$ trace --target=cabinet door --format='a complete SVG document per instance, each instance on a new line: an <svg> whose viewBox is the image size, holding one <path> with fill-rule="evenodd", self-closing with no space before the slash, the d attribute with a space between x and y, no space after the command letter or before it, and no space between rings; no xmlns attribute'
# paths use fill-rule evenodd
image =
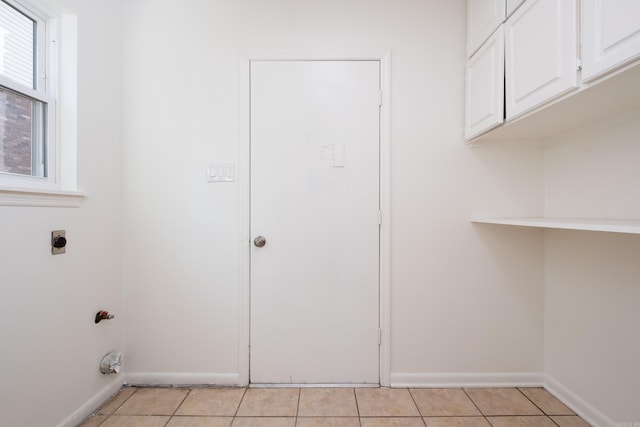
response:
<svg viewBox="0 0 640 427"><path fill-rule="evenodd" d="M501 124L504 119L504 31L502 26L497 30L468 62L466 76L465 138L470 139Z"/></svg>
<svg viewBox="0 0 640 427"><path fill-rule="evenodd" d="M507 120L522 114L559 95L577 87L577 0L527 0L505 23L506 111Z"/></svg>
<svg viewBox="0 0 640 427"><path fill-rule="evenodd" d="M640 0L582 0L582 81L589 81L615 68L624 65L640 56Z"/></svg>
<svg viewBox="0 0 640 427"><path fill-rule="evenodd" d="M509 17L525 0L507 0L506 3L506 16Z"/></svg>
<svg viewBox="0 0 640 427"><path fill-rule="evenodd" d="M471 57L473 54L498 27L505 20L506 0L467 0L467 58Z"/></svg>

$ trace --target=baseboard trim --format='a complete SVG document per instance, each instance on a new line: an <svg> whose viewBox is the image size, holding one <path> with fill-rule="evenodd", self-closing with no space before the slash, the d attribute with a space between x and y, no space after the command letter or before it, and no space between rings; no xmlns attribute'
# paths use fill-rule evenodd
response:
<svg viewBox="0 0 640 427"><path fill-rule="evenodd" d="M73 427L78 425L99 408L125 384L125 377L122 375L117 375L115 379L88 400L68 417L57 425L57 427Z"/></svg>
<svg viewBox="0 0 640 427"><path fill-rule="evenodd" d="M577 414L594 427L615 427L619 425L612 420L558 381L548 375L544 375L544 387L552 394Z"/></svg>
<svg viewBox="0 0 640 427"><path fill-rule="evenodd" d="M175 386L198 385L236 386L240 385L239 380L239 375L236 373L229 373L225 374L219 373L177 373L155 372L133 372L126 375L127 384L135 386L166 385Z"/></svg>
<svg viewBox="0 0 640 427"><path fill-rule="evenodd" d="M516 373L392 373L390 376L390 383L391 387L441 388L458 387L542 387L544 378L542 373Z"/></svg>

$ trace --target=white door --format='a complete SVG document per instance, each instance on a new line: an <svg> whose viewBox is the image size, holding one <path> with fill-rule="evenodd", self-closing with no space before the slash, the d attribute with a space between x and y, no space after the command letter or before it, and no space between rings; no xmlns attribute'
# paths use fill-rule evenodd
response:
<svg viewBox="0 0 640 427"><path fill-rule="evenodd" d="M582 77L583 81L591 80L619 66L624 65L640 56L640 0L582 0Z"/></svg>
<svg viewBox="0 0 640 427"><path fill-rule="evenodd" d="M379 383L379 111L380 61L253 61L251 65L251 239L263 236L266 242L261 248L252 242L251 261L250 382L258 383Z"/></svg>
<svg viewBox="0 0 640 427"><path fill-rule="evenodd" d="M528 0L521 5L505 23L505 78L506 116L507 120L514 118L557 96L577 87L577 0Z"/></svg>

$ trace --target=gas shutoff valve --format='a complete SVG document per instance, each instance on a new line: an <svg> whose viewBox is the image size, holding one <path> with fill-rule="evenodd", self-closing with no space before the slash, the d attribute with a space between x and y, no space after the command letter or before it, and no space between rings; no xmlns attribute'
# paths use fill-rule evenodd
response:
<svg viewBox="0 0 640 427"><path fill-rule="evenodd" d="M96 314L95 318L95 322L96 324L103 320L109 320L114 318L116 316L115 315L110 313L107 311L100 311Z"/></svg>

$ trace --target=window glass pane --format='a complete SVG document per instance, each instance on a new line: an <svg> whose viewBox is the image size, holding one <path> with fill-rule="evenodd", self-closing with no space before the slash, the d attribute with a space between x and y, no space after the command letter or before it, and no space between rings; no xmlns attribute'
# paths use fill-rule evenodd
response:
<svg viewBox="0 0 640 427"><path fill-rule="evenodd" d="M44 138L46 104L6 89L0 86L0 172L40 177L46 177Z"/></svg>
<svg viewBox="0 0 640 427"><path fill-rule="evenodd" d="M30 88L35 88L34 83L34 36L35 22L3 1L0 1L0 74L4 75Z"/></svg>

